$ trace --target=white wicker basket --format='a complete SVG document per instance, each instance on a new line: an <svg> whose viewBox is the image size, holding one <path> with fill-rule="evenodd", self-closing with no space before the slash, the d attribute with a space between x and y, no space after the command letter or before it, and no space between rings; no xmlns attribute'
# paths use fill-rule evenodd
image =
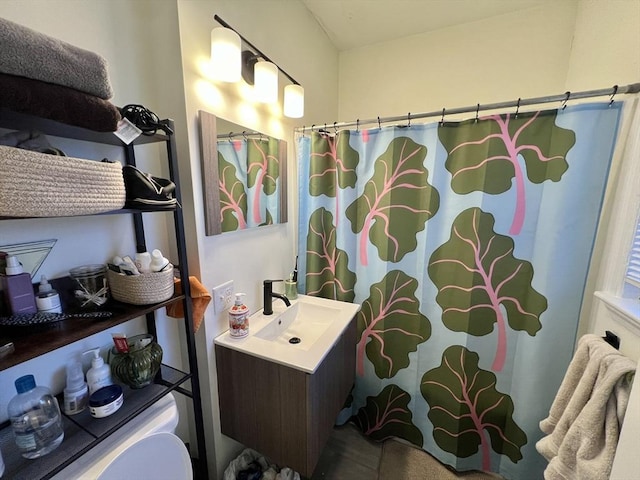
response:
<svg viewBox="0 0 640 480"><path fill-rule="evenodd" d="M174 283L173 266L166 271L141 274L132 276L119 274L107 269L107 277L112 298L121 302L137 305L144 305L162 302L172 297L174 293Z"/></svg>
<svg viewBox="0 0 640 480"><path fill-rule="evenodd" d="M0 216L19 217L43 217L85 215L121 209L124 205L126 196L121 164L95 161L40 153L11 147L0 146Z"/></svg>

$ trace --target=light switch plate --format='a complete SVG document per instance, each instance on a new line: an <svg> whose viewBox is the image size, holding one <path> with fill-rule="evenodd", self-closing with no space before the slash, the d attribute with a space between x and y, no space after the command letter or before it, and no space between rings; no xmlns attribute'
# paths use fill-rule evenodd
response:
<svg viewBox="0 0 640 480"><path fill-rule="evenodd" d="M212 294L214 301L214 313L218 314L230 308L233 304L234 290L234 286L233 281L229 281L217 286L212 289Z"/></svg>

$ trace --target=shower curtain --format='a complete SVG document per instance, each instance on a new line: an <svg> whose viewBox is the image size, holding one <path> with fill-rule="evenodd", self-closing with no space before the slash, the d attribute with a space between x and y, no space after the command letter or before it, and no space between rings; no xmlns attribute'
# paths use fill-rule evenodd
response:
<svg viewBox="0 0 640 480"><path fill-rule="evenodd" d="M362 304L357 317L358 336L356 384L341 419L353 421L367 436L379 441L393 437L405 439L459 470L482 469L515 479L541 478L545 462L533 447L541 435L537 424L545 417L571 358L588 267L622 105L615 103L573 105L564 109L490 115L470 120L336 132L314 132L298 139L300 288L304 293Z"/></svg>

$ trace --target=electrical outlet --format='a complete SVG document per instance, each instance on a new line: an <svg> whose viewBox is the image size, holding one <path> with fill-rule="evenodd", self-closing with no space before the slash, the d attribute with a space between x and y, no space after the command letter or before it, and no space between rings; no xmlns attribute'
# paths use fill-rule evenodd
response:
<svg viewBox="0 0 640 480"><path fill-rule="evenodd" d="M218 314L228 309L232 306L234 301L233 298L234 288L233 281L229 281L224 283L213 288L212 291L214 302L214 313Z"/></svg>

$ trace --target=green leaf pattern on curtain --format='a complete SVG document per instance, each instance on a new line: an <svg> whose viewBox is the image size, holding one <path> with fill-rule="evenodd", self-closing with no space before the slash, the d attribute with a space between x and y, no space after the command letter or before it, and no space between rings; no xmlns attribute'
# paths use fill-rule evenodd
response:
<svg viewBox="0 0 640 480"><path fill-rule="evenodd" d="M360 310L357 315L357 325L360 339L357 345L356 372L363 377L365 350L367 358L373 363L378 378L391 378L401 369L409 365L409 353L417 350L419 344L424 342L431 336L431 324L427 317L420 313L418 299L414 296L419 282L398 269L388 273L382 281L371 286L369 298L363 302Z"/></svg>
<svg viewBox="0 0 640 480"><path fill-rule="evenodd" d="M408 137L398 137L393 140L387 149L376 161L373 175L366 184L362 195L346 209L346 216L351 222L353 233L360 233L360 262L365 267L368 263L367 248L369 240L377 249L380 258L385 261L398 262L409 252L414 251L417 245L416 234L424 229L426 221L437 213L439 206L439 193L427 181L428 172L424 166L424 162L427 152L426 146L418 144Z"/></svg>
<svg viewBox="0 0 640 480"><path fill-rule="evenodd" d="M522 458L521 447L527 443L527 436L513 420L514 406L511 397L498 391L496 387L496 377L494 373L478 368L479 355L459 345L454 345L447 348L443 354L441 365L425 373L422 379L421 392L430 407L428 415L434 426L434 439L441 448L460 457L467 457L476 453L480 447L482 458L482 470L491 471L490 458L490 446L496 452L506 455L515 463Z"/></svg>
<svg viewBox="0 0 640 480"><path fill-rule="evenodd" d="M333 215L324 208L320 208L311 215L307 240L307 271L306 276L307 294L349 302L353 302L355 297L354 290L356 276L348 267L348 254L336 247L336 230L333 220Z"/></svg>
<svg viewBox="0 0 640 480"><path fill-rule="evenodd" d="M220 196L220 208L222 220L222 231L232 231L246 228L247 208L247 195L244 184L238 177L236 168L232 163L227 161L221 153L218 153L219 190Z"/></svg>
<svg viewBox="0 0 640 480"><path fill-rule="evenodd" d="M376 397L368 397L365 405L351 419L366 435L378 441L382 441L395 437L403 438L420 447L423 445L423 437L421 432L414 424L412 420L413 415L408 406L411 400L411 396L401 388L394 384L386 386Z"/></svg>
<svg viewBox="0 0 640 480"><path fill-rule="evenodd" d="M336 197L337 190L355 186L357 177L356 170L359 160L359 153L349 144L350 136L350 131L343 131L334 137L327 135L316 134L312 136L312 141L310 159L309 193L314 196L325 195L329 197Z"/></svg>
<svg viewBox="0 0 640 480"><path fill-rule="evenodd" d="M476 190L491 194L500 194L512 188L512 181L515 176L516 199L513 222L509 234L518 236L523 225L525 212L525 187L523 167L518 160L520 156L524 158L526 174L532 183L541 183L547 179L555 182L559 181L568 168L566 157L567 153L575 143L575 132L556 126L556 109L544 112L523 113L513 116L509 114L487 116L478 121L470 120L462 123L444 124L438 129L438 135L448 154L445 165L452 175L451 187L457 193L466 194Z"/></svg>
<svg viewBox="0 0 640 480"><path fill-rule="evenodd" d="M513 257L514 243L511 237L500 235L494 232L494 217L478 208L470 208L459 214L452 225L450 239L432 253L427 272L438 289L436 300L443 310L442 319L445 325L452 330L478 336L486 335L492 332L496 323L498 332L497 351L491 370L499 371L503 369L507 351L506 322L515 330L523 330L533 337L541 327L540 316L547 308L547 302L544 296L535 291L531 285L534 271L531 263ZM501 307L506 311L506 320Z"/></svg>

